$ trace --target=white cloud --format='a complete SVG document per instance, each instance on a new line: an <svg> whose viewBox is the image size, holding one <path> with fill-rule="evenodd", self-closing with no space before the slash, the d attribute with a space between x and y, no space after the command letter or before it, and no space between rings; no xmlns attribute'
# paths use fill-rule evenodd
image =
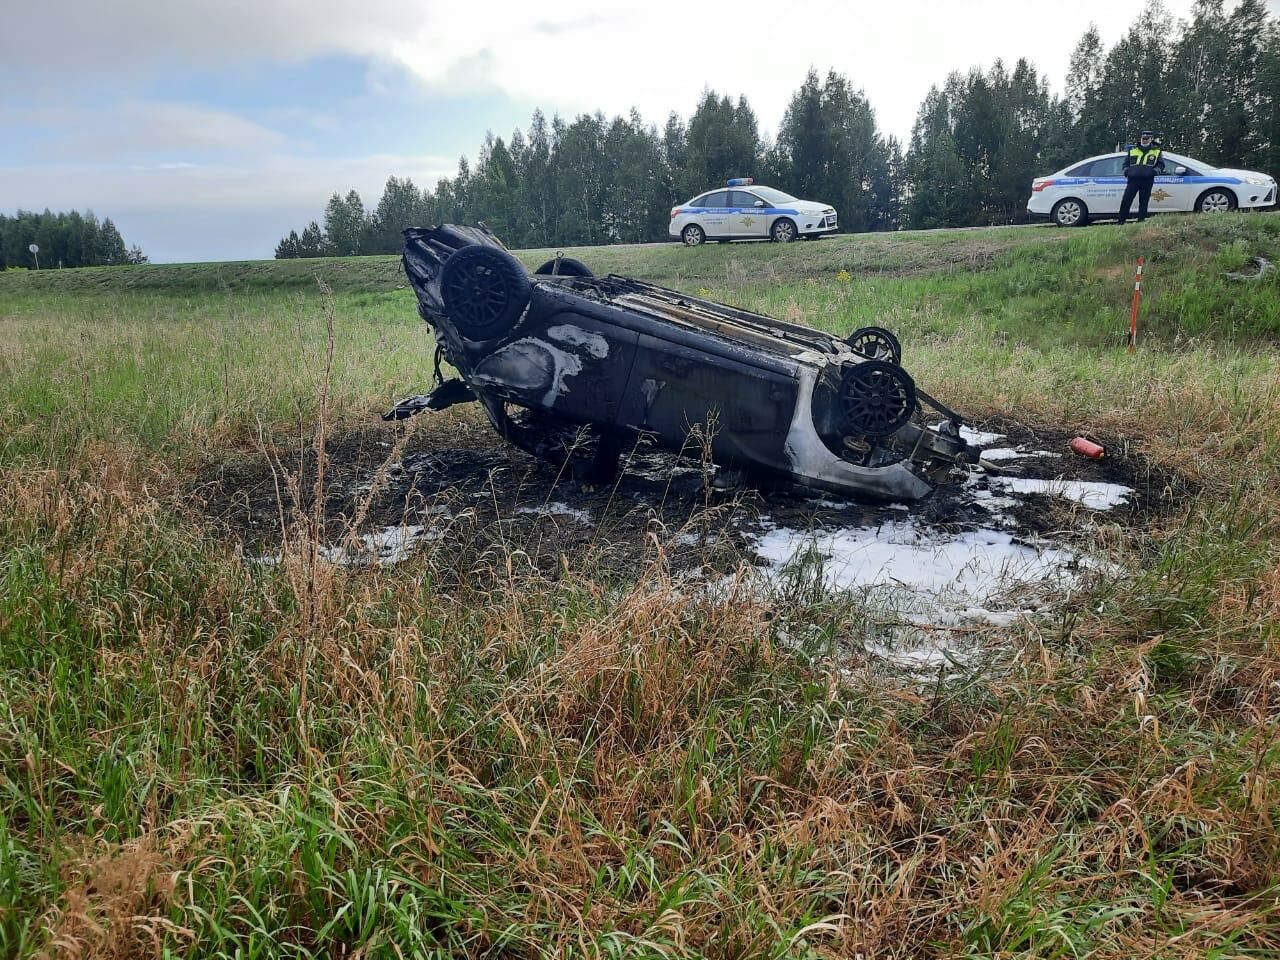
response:
<svg viewBox="0 0 1280 960"><path fill-rule="evenodd" d="M505 6L503 14L480 19L470 5L455 2L436 9L413 30L402 30L385 50L433 89L458 90L477 82L477 71L465 65L484 64L483 81L512 95L564 108L621 112L636 105L649 120L660 123L672 108L687 116L704 85L731 95L746 93L763 127L776 130L789 99L811 65L822 74L833 68L864 88L886 131L905 137L929 85L944 82L947 72L1027 56L1060 87L1073 47L1091 22L1097 22L1108 40L1115 41L1141 13L1147 0L1081 0L1052 6L1047 19L1024 0L985 0L981 3L959 3L954 0L916 0L908 4L803 0L786 6L750 0L721 4L666 0L609 5L593 0L559 0L550 19L543 5L522 3ZM1166 0L1172 14L1187 15L1192 0Z"/></svg>
<svg viewBox="0 0 1280 960"><path fill-rule="evenodd" d="M62 106L35 108L0 108L0 122L46 132L38 152L43 159L60 160L87 156L104 163L144 155L181 153L192 154L253 152L284 148L288 140L283 134L221 109L180 102L126 100L102 109Z"/></svg>
<svg viewBox="0 0 1280 960"><path fill-rule="evenodd" d="M636 105L649 120L660 123L672 108L687 115L703 86L749 97L765 128L776 129L787 101L809 67L839 70L864 87L886 130L905 136L928 85L942 81L950 70L1028 55L1056 86L1061 83L1072 47L1092 20L1114 42L1144 9L1146 0L1080 0L1039 9L1021 0L986 0L982 3L930 0L896 5L858 0L805 0L783 7L760 0L737 0L728 4L692 4L682 0L649 0L645 4L560 0L552 6L517 2L475 4L457 0L367 0L359 5L335 0L191 0L161 5L148 0L63 0L55 4L21 4L6 12L0 43L0 63L50 82L124 70L217 67L256 61L294 62L325 54L348 54L403 68L434 93L494 92L563 112L600 109L618 113ZM1192 0L1166 0L1174 16L1187 16ZM30 38L54 36L58 42L34 43Z"/></svg>
<svg viewBox="0 0 1280 960"><path fill-rule="evenodd" d="M366 0L358 5L340 0L174 0L168 3L151 0L60 0L54 3L8 3L0 39L0 62L42 79L90 74L102 69L121 74L162 65L190 68L221 68L238 61L296 61L333 52L375 56L405 19L417 24L429 11L429 5L381 0Z"/></svg>

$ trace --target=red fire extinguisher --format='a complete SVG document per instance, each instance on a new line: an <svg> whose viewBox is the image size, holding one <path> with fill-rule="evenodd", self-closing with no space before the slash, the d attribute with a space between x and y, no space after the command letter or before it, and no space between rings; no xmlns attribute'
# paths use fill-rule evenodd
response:
<svg viewBox="0 0 1280 960"><path fill-rule="evenodd" d="M1069 448L1075 453L1080 456L1092 459L1100 459L1105 456L1105 448L1102 446L1083 437L1076 437L1070 441Z"/></svg>

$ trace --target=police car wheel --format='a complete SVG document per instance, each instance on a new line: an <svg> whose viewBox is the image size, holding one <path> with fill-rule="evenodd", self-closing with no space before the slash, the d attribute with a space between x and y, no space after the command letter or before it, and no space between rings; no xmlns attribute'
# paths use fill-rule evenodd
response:
<svg viewBox="0 0 1280 960"><path fill-rule="evenodd" d="M1074 198L1067 198L1057 202L1051 212L1051 219L1054 224L1061 227L1082 226L1088 223L1088 210L1084 202Z"/></svg>
<svg viewBox="0 0 1280 960"><path fill-rule="evenodd" d="M700 245L706 241L706 235L702 228L695 224L689 224L683 230L681 235L683 243L687 246L695 246Z"/></svg>
<svg viewBox="0 0 1280 960"><path fill-rule="evenodd" d="M780 218L774 222L769 235L774 242L783 243L788 243L796 239L797 231L795 223L787 218Z"/></svg>
<svg viewBox="0 0 1280 960"><path fill-rule="evenodd" d="M1203 213L1227 212L1235 208L1236 204L1235 199L1230 192L1222 189L1215 189L1204 192L1196 203L1196 210Z"/></svg>

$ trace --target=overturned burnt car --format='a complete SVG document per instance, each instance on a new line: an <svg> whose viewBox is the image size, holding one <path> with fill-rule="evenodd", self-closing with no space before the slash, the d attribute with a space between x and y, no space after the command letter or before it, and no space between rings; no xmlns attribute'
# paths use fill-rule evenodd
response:
<svg viewBox="0 0 1280 960"><path fill-rule="evenodd" d="M594 277L580 261L556 258L531 275L485 227L445 226L407 230L403 266L437 342L436 388L428 394L407 398L385 415L388 420L477 400L503 438L535 456L564 463L586 436L594 455L589 468L599 480L617 471L620 454L643 435L671 452L710 458L720 469L762 481L781 479L848 495L907 500L924 498L969 452L960 434L961 418L918 388L900 364L900 345L889 331L869 326L844 338L621 276ZM461 379L442 380L440 358L457 368Z"/></svg>

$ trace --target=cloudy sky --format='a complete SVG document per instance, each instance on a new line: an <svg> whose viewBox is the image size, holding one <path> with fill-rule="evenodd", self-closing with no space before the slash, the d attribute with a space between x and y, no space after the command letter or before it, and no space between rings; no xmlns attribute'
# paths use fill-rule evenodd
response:
<svg viewBox="0 0 1280 960"><path fill-rule="evenodd" d="M139 243L155 262L270 257L279 236L319 215L330 193L355 187L371 206L388 175L409 176L423 186L454 170L460 154L474 155L487 129L505 137L540 105L547 114L637 109L658 125L673 108L687 118L704 87L749 98L765 131L776 131L787 101L810 67L839 70L865 89L884 131L906 138L923 94L951 70L1028 56L1059 90L1071 50L1092 21L1109 44L1119 38L1144 7L1144 0L1081 0L1044 6L1022 0L912 0L908 3L814 0L704 4L685 0L521 2L410 0L61 0L6 3L0 43L0 210L90 208L115 220L129 244ZM1192 0L1165 0L1174 17L1186 16Z"/></svg>

